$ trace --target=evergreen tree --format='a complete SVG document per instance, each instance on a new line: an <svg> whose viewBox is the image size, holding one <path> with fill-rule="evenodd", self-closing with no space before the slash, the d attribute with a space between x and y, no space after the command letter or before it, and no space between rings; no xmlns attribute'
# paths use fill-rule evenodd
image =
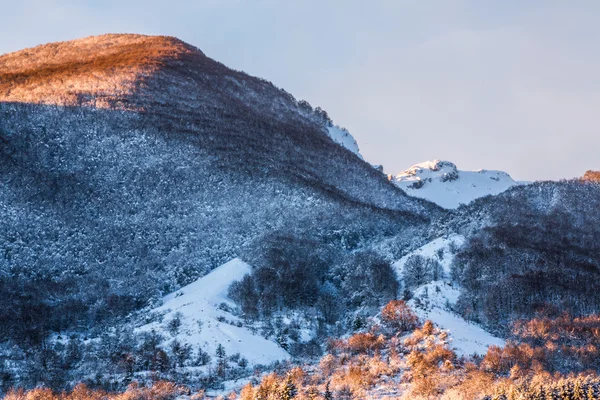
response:
<svg viewBox="0 0 600 400"><path fill-rule="evenodd" d="M327 400L333 400L333 394L330 389L330 382L327 382L324 395L324 399Z"/></svg>
<svg viewBox="0 0 600 400"><path fill-rule="evenodd" d="M291 377L292 376L288 374L288 375L285 381L279 391L278 395L278 399L281 400L289 400L294 398L297 394L297 389Z"/></svg>
<svg viewBox="0 0 600 400"><path fill-rule="evenodd" d="M216 350L216 356L220 359L224 359L226 356L226 352L223 346L219 343Z"/></svg>
<svg viewBox="0 0 600 400"><path fill-rule="evenodd" d="M181 344L178 340L174 340L171 345L171 349L174 359L175 357L176 362L180 367L184 367L186 362L191 356L192 352L192 348L190 344Z"/></svg>
<svg viewBox="0 0 600 400"><path fill-rule="evenodd" d="M196 366L203 366L208 364L211 360L211 356L206 352L199 346L197 350L197 353L195 363Z"/></svg>
<svg viewBox="0 0 600 400"><path fill-rule="evenodd" d="M152 369L161 372L165 372L169 370L170 365L170 361L168 356L166 352L159 348L155 353L152 362Z"/></svg>
<svg viewBox="0 0 600 400"><path fill-rule="evenodd" d="M216 372L218 376L222 378L225 377L228 365L227 363L226 354L224 347L220 344L219 344L216 350L216 354L218 359L217 364L217 368Z"/></svg>
<svg viewBox="0 0 600 400"><path fill-rule="evenodd" d="M169 321L167 325L167 329L172 336L176 336L178 333L182 323L181 320L181 312L180 314L179 312L174 315L173 319Z"/></svg>

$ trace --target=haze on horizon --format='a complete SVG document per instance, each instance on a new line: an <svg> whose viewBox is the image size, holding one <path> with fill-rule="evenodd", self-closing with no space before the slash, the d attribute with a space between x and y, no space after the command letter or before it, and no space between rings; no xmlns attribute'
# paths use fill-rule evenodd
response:
<svg viewBox="0 0 600 400"><path fill-rule="evenodd" d="M119 1L26 0L3 4L4 19L1 30L0 54L45 43L107 33L136 33L169 35L181 38L226 65L269 80L301 99L324 108L337 123L350 129L367 161L384 166L387 173L396 173L420 161L438 158L453 161L461 169L499 169L509 172L515 179L526 180L570 178L581 175L588 169L600 169L600 130L597 115L600 104L600 27L597 23L600 3L592 0L573 2L549 1L520 2L512 0L487 6L475 0L456 0L425 2L415 0L362 2L357 0L302 1L244 0L162 1Z"/></svg>

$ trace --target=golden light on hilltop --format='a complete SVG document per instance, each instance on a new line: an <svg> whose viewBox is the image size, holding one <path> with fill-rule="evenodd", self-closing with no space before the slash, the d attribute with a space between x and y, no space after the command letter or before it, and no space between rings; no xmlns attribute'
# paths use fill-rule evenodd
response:
<svg viewBox="0 0 600 400"><path fill-rule="evenodd" d="M127 35L103 35L67 42L48 44L5 55L0 57L0 101L60 105L84 105L101 108L136 109L135 105L129 103L127 97L135 92L147 77L167 59L174 59L192 51L191 47L174 38L159 36Z"/></svg>

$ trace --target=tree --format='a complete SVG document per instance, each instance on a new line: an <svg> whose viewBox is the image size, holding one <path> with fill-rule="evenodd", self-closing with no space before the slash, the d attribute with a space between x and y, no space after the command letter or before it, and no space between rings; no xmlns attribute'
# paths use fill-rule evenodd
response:
<svg viewBox="0 0 600 400"><path fill-rule="evenodd" d="M197 353L195 363L196 366L203 366L208 364L211 360L211 356L199 346L197 350Z"/></svg>
<svg viewBox="0 0 600 400"><path fill-rule="evenodd" d="M251 383L249 383L243 387L240 393L240 400L254 400L254 389Z"/></svg>
<svg viewBox="0 0 600 400"><path fill-rule="evenodd" d="M216 351L216 355L218 359L217 362L217 370L216 372L218 376L223 377L225 376L228 365L226 357L226 353L224 347L220 344L218 344Z"/></svg>
<svg viewBox="0 0 600 400"><path fill-rule="evenodd" d="M246 275L239 281L233 282L229 289L229 295L241 308L246 319L254 319L258 317L259 313L258 305L259 303L259 296L257 292L254 278L250 275Z"/></svg>
<svg viewBox="0 0 600 400"><path fill-rule="evenodd" d="M160 349L157 349L154 355L152 365L153 370L155 370L160 372L164 372L168 371L170 366L170 362L169 358L167 354L164 350Z"/></svg>
<svg viewBox="0 0 600 400"><path fill-rule="evenodd" d="M64 361L66 369L69 369L76 364L83 358L82 343L78 338L72 337L67 344L66 353Z"/></svg>
<svg viewBox="0 0 600 400"><path fill-rule="evenodd" d="M187 360L191 357L192 351L192 346L189 344L181 344L178 340L174 340L171 344L171 350L176 361L179 367L184 367Z"/></svg>
<svg viewBox="0 0 600 400"><path fill-rule="evenodd" d="M167 325L167 329L172 336L176 336L179 332L182 323L181 320L181 313L177 312L169 322Z"/></svg>
<svg viewBox="0 0 600 400"><path fill-rule="evenodd" d="M226 352L224 347L219 343L216 350L216 356L220 359L224 359L226 356Z"/></svg>
<svg viewBox="0 0 600 400"><path fill-rule="evenodd" d="M427 274L435 281L439 280L444 278L444 273L441 263L434 259L428 259L427 262Z"/></svg>
<svg viewBox="0 0 600 400"><path fill-rule="evenodd" d="M330 389L330 382L328 381L326 385L324 396L324 399L327 400L333 400L333 394Z"/></svg>
<svg viewBox="0 0 600 400"><path fill-rule="evenodd" d="M278 400L289 400L294 398L297 394L297 390L296 386L293 381L291 375L288 374L285 381L283 383L278 392Z"/></svg>
<svg viewBox="0 0 600 400"><path fill-rule="evenodd" d="M383 321L392 328L401 332L409 331L417 327L418 319L404 300L391 300L381 311Z"/></svg>
<svg viewBox="0 0 600 400"><path fill-rule="evenodd" d="M427 283L430 280L431 276L426 265L427 263L423 256L417 255L412 255L406 260L402 274L404 283L407 288L415 288Z"/></svg>

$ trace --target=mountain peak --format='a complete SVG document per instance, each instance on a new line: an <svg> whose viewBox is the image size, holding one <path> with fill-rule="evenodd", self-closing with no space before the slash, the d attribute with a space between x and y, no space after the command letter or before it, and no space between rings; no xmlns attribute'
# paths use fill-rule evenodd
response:
<svg viewBox="0 0 600 400"><path fill-rule="evenodd" d="M451 179L458 172L456 165L449 161L434 159L434 160L422 162L414 165L396 176L397 180L409 180L420 181L417 179L412 178L417 178L426 171L437 172L443 172L439 174L442 178Z"/></svg>
<svg viewBox="0 0 600 400"><path fill-rule="evenodd" d="M482 170L474 171L460 171L455 164L449 161L436 159L416 164L395 176L390 177L392 181L409 195L429 200L445 208L452 209L462 204L466 204L477 198L502 192L517 183L506 172Z"/></svg>
<svg viewBox="0 0 600 400"><path fill-rule="evenodd" d="M174 37L162 36L149 36L134 34L107 34L69 41L46 44L0 56L0 101L50 104L61 105L79 105L94 99L94 105L100 108L129 108L123 105L131 101L126 97L132 94L142 82L159 69L191 59L201 60L207 58L200 50Z"/></svg>

